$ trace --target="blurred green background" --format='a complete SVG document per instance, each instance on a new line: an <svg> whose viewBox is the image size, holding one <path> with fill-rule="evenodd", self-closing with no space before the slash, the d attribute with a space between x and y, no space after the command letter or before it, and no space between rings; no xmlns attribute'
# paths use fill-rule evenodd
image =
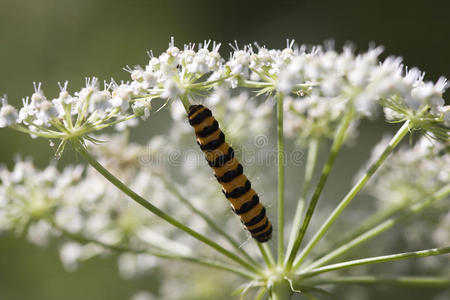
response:
<svg viewBox="0 0 450 300"><path fill-rule="evenodd" d="M255 41L270 47L283 48L286 38L294 39L299 43L316 44L332 38L340 48L346 41L351 41L361 50L365 50L371 41L385 46L387 55L401 55L408 66L417 66L427 73L426 79L436 80L440 75L450 76L449 1L285 1L214 1L86 0L0 0L0 93L6 93L10 103L18 106L21 98L32 93L32 81L42 81L47 94L56 95L58 81L70 80L69 87L76 89L82 86L85 76L96 76L102 79L128 79L128 74L121 69L126 65L146 64L147 58L146 51L150 49L157 55L167 47L171 35L179 47L188 42L199 42L211 38L226 45L236 39L240 45ZM0 300L115 299L128 299L135 291L143 289L152 290L157 286L157 274L149 274L136 280L124 280L119 277L114 257L94 260L84 264L75 273L67 273L63 270L55 247L38 248L20 239L3 234L0 238ZM8 130L0 130L0 162L12 166L14 155L32 156L38 165L45 166L53 155L46 140L31 140L28 136ZM358 147L342 152L337 167L350 165L342 175L330 182L329 193L344 185L349 185L351 176L387 127L382 123L363 123L365 133L358 142ZM407 298L414 293L418 299L427 299L429 292L398 289L372 288L371 299L377 299L379 295L397 300L399 293ZM134 138L145 137L163 130L165 115L164 111L139 128L134 134ZM70 152L65 154L64 161L69 162L78 159ZM222 53L229 54L225 45Z"/></svg>

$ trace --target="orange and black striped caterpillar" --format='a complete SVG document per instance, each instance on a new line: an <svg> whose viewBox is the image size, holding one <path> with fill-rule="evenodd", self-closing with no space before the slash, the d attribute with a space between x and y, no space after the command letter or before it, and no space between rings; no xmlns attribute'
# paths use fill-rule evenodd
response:
<svg viewBox="0 0 450 300"><path fill-rule="evenodd" d="M261 243L270 240L272 232L272 226L266 215L265 207L259 202L259 198L255 191L251 188L251 183L243 173L243 167L234 157L234 151L225 140L224 134L219 128L218 122L212 115L211 111L202 105L193 105L189 107L188 115L189 123L194 128L198 143L201 149L205 154L207 162L214 171L214 175L222 186L222 190L226 198L231 202L232 210L241 217L241 222L245 225L247 229L256 240Z"/></svg>

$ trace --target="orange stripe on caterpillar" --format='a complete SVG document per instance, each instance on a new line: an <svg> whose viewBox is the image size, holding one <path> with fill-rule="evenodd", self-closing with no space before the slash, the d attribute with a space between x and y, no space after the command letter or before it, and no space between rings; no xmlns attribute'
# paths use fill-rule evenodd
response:
<svg viewBox="0 0 450 300"><path fill-rule="evenodd" d="M262 243L270 240L272 232L272 226L266 215L265 207L260 203L258 195L251 187L251 183L243 173L243 167L234 157L234 151L225 140L225 136L219 127L218 123L212 115L211 111L202 105L191 105L188 114L189 123L194 129L197 138L197 142L204 153L207 161L213 170L215 176L222 187L223 192L226 198L230 201L233 211L240 216L242 222L251 234L258 242Z"/></svg>

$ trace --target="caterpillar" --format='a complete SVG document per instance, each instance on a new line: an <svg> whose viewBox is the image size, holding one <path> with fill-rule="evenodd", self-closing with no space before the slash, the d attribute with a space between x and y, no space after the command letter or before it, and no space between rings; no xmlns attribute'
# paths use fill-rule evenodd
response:
<svg viewBox="0 0 450 300"><path fill-rule="evenodd" d="M205 154L205 157L209 165L214 170L214 175L222 187L222 191L231 204L232 209L236 214L240 216L241 221L254 238L259 242L263 243L270 240L272 232L272 226L266 215L265 207L260 203L258 195L251 187L251 183L243 173L243 167L234 156L234 151L225 140L225 135L220 129L217 121L212 115L211 110L201 105L191 105L188 110L188 117L189 123L194 129L198 145Z"/></svg>

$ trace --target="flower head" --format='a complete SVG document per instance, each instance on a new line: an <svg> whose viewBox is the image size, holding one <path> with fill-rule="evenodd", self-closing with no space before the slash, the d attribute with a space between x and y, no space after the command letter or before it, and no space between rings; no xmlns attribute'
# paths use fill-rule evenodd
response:
<svg viewBox="0 0 450 300"><path fill-rule="evenodd" d="M426 137L421 137L413 147L404 146L389 158L389 163L385 164L371 181L368 191L378 200L380 205L385 206L393 203L414 203L425 199L430 196L433 192L438 190L450 181L450 154L446 149L447 146L443 143ZM378 146L374 148L372 156L375 157L379 156L380 150L386 146L387 139L383 139Z"/></svg>
<svg viewBox="0 0 450 300"><path fill-rule="evenodd" d="M0 128L2 128L10 126L16 124L18 117L18 113L16 109L12 106L8 104L8 103L5 96L4 98L0 98L1 103L0 112Z"/></svg>
<svg viewBox="0 0 450 300"><path fill-rule="evenodd" d="M118 84L114 82L105 85L101 90L97 78L87 78L85 87L71 95L68 91L68 83L60 84L60 92L58 97L50 100L46 97L40 83L35 85L35 91L30 98L25 98L19 113L4 100L2 106L0 114L0 127L11 126L20 131L28 133L34 137L41 137L62 140L57 151L57 157L61 154L67 142L75 139L79 140L90 139L89 135L104 128L118 124L140 116L145 117L149 115L150 104L148 99L134 101L135 94L130 84L126 83ZM132 103L133 107L132 113L129 109Z"/></svg>

